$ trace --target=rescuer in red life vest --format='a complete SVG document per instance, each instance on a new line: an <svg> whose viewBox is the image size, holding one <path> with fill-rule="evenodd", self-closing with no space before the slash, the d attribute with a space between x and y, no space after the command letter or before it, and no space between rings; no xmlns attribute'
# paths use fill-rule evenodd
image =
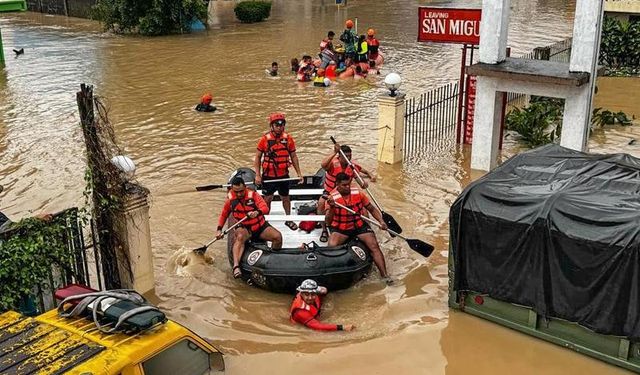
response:
<svg viewBox="0 0 640 375"><path fill-rule="evenodd" d="M326 203L331 207L327 212L325 221L331 227L331 232L328 243L329 247L338 246L345 243L351 238L356 237L365 244L371 255L385 282L391 283L386 268L385 260L373 231L360 215L365 213L365 208L380 224L381 229L386 230L387 226L383 220L381 212L376 207L372 205L367 196L357 188L351 188L351 176L341 172L336 177L336 188L330 193ZM339 207L334 203L338 203L358 213L358 215L351 213L344 209Z"/></svg>
<svg viewBox="0 0 640 375"><path fill-rule="evenodd" d="M289 181L269 183L262 183L269 180L289 178L289 166L293 165L301 184L304 180L300 170L294 139L289 134L284 131L286 122L284 113L272 113L269 117L270 131L262 136L259 141L257 147L257 151L254 158L254 168L256 172L255 184L259 185L263 184L263 190L264 198L269 208L274 194L277 190L282 202L286 215L290 215L291 209L291 203L289 195ZM297 224L291 221L286 221L284 224L292 230L298 230Z"/></svg>
<svg viewBox="0 0 640 375"><path fill-rule="evenodd" d="M282 236L280 232L269 224L263 216L269 214L269 208L259 193L246 188L244 181L241 177L234 177L231 181L231 187L219 218L216 238L221 239L223 235L222 229L231 213L237 222L245 217L249 217L235 230L232 252L233 258L233 266L232 270L234 278L238 278L242 276L242 271L239 264L245 247L245 242L250 239L254 241L260 240L272 242L272 249L280 249L282 246Z"/></svg>
<svg viewBox="0 0 640 375"><path fill-rule="evenodd" d="M351 324L328 324L320 322L315 318L319 315L321 308L321 300L319 295L326 295L328 290L324 287L318 286L314 280L308 279L303 281L301 285L297 288L298 293L294 299L290 308L290 318L292 322L296 322L302 324L311 329L325 331L352 331L355 327Z"/></svg>
<svg viewBox="0 0 640 375"><path fill-rule="evenodd" d="M324 183L324 190L322 195L318 201L317 214L324 215L326 210L325 204L329 194L336 186L336 175L343 172L352 178L355 176L352 168L344 157L340 153L340 149L350 162L352 157L352 149L348 146L335 143L333 152L322 160L321 167L326 171ZM353 161L352 164L361 176L365 176L371 179L372 183L376 181L376 177L370 172ZM326 243L329 235L325 223L322 222L323 230L319 240ZM366 189L368 186L367 182L363 180L362 188ZM356 182L361 183L356 178Z"/></svg>

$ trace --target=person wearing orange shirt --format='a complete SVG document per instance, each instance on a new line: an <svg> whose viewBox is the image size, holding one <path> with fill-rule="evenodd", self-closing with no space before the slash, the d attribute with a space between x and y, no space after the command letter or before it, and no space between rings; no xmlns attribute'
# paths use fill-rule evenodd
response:
<svg viewBox="0 0 640 375"><path fill-rule="evenodd" d="M290 216L291 210L291 203L289 195L289 181L268 183L269 180L282 179L289 178L289 166L293 165L301 184L304 180L300 170L294 138L284 131L286 122L284 113L272 113L269 117L270 131L262 136L259 141L257 147L257 151L254 158L254 168L256 172L256 176L255 181L256 185L263 185L263 192L265 200L269 208L275 192L277 191L282 201L283 207L286 214ZM298 230L297 224L292 221L286 221L284 224L292 230Z"/></svg>
<svg viewBox="0 0 640 375"><path fill-rule="evenodd" d="M240 265L240 261L245 248L245 242L250 239L255 242L259 240L272 242L271 248L275 250L281 248L282 244L282 237L281 233L267 222L263 216L269 214L269 209L266 203L259 193L247 188L241 177L234 177L231 182L231 187L219 218L218 223L216 238L220 239L224 236L222 229L227 221L229 215L233 215L234 219L237 221L247 217L234 232L234 238L232 250L233 259L232 260L233 266L232 270L234 278L239 278L243 275Z"/></svg>
<svg viewBox="0 0 640 375"><path fill-rule="evenodd" d="M322 331L351 331L356 327L351 324L329 324L320 322L316 317L320 314L321 306L321 300L320 295L327 295L327 288L318 285L315 280L305 279L297 289L298 293L294 299L290 308L290 320L295 323L299 323L311 329Z"/></svg>
<svg viewBox="0 0 640 375"><path fill-rule="evenodd" d="M380 248L375 234L368 224L362 219L362 215L367 211L379 222L381 230L386 230L387 226L382 217L380 210L373 206L366 195L362 191L357 188L352 188L351 183L352 180L350 176L341 172L336 177L336 188L330 192L327 203L331 208L327 210L325 222L331 227L331 232L328 243L328 247L334 247L343 244L353 237L356 237L365 244L382 276L388 284L391 282L387 272L384 256ZM339 207L336 203L349 208L359 214L352 214L343 208Z"/></svg>

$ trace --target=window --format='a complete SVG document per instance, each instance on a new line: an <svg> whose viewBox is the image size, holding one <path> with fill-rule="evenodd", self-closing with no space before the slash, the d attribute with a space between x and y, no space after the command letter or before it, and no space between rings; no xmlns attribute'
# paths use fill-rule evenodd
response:
<svg viewBox="0 0 640 375"><path fill-rule="evenodd" d="M142 364L145 375L174 375L178 374L185 375L201 375L209 373L209 354L194 343L188 340L183 340L159 353Z"/></svg>

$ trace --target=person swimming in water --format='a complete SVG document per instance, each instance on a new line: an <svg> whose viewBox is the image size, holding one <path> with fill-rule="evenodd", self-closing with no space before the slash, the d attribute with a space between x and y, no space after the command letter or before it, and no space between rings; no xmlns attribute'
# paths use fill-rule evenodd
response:
<svg viewBox="0 0 640 375"><path fill-rule="evenodd" d="M195 108L196 111L203 112L212 112L216 111L216 107L211 105L212 100L212 96L210 93L206 93L201 97L201 101Z"/></svg>
<svg viewBox="0 0 640 375"><path fill-rule="evenodd" d="M278 68L279 70L278 63L276 62L272 62L271 67L271 69L267 69L266 71L270 76L274 77L278 75Z"/></svg>
<svg viewBox="0 0 640 375"><path fill-rule="evenodd" d="M318 285L316 281L309 279L305 279L297 289L298 293L294 299L290 308L290 318L292 322L301 324L311 329L323 331L351 331L356 327L351 324L331 324L323 323L316 319L320 312L321 306L321 302L320 295L326 295L328 291L327 288Z"/></svg>

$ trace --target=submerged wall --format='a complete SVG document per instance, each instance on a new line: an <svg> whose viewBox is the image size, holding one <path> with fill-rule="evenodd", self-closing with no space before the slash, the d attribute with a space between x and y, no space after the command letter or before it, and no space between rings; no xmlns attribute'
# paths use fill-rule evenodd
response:
<svg viewBox="0 0 640 375"><path fill-rule="evenodd" d="M27 0L27 7L29 11L60 15L73 17L90 18L91 7L96 4L97 0Z"/></svg>

